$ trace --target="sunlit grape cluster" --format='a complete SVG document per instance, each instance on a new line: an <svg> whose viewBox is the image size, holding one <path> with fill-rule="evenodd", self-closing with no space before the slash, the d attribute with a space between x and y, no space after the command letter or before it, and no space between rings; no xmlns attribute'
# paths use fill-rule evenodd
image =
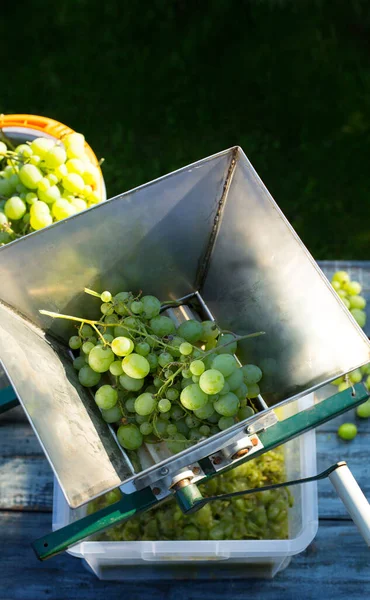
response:
<svg viewBox="0 0 370 600"><path fill-rule="evenodd" d="M334 273L331 284L362 329L366 323L366 299L361 295L362 287L359 282L351 280L350 275L345 271L338 271ZM364 380L365 383L370 390L370 363L353 371L346 376L341 377L331 382L337 386L339 392L343 391L351 386ZM339 427L338 432L339 437L346 440L351 440L356 436L357 430L356 426L351 423L344 423ZM357 416L361 418L370 418L370 400L368 400L358 407L356 411Z"/></svg>
<svg viewBox="0 0 370 600"><path fill-rule="evenodd" d="M217 433L254 414L251 400L260 394L258 383L263 375L258 366L252 364L241 366L235 358L238 340L245 338L221 330L214 321L187 320L176 328L172 319L161 313L161 301L152 295L135 296L130 292L121 292L113 297L107 290L101 294L85 289L86 292L98 297L102 302L100 307L101 317L95 321L73 318L80 322L77 333L69 339L70 348L75 352L74 366L78 372L79 382L86 387L95 388L95 400L105 421L116 426L119 443L127 450L136 450L144 443L165 441L171 452L175 453L202 439ZM45 312L52 316L63 316Z"/></svg>
<svg viewBox="0 0 370 600"><path fill-rule="evenodd" d="M12 149L0 140L0 246L31 232L38 230L77 213L101 201L102 197L100 190L101 174L99 170L90 160L86 153L84 135L77 133L72 133L64 136L61 142L56 142L52 139L41 137Z"/></svg>

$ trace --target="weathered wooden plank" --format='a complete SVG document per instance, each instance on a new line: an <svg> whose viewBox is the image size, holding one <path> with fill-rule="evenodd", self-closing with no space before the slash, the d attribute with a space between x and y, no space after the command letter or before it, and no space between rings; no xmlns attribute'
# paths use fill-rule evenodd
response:
<svg viewBox="0 0 370 600"><path fill-rule="evenodd" d="M44 456L43 450L30 425L24 422L14 423L5 423L0 423L0 457L10 457L39 456Z"/></svg>
<svg viewBox="0 0 370 600"><path fill-rule="evenodd" d="M50 511L52 507L52 495L53 481L52 472L47 460L43 457L28 457L26 458L0 458L0 509L42 511Z"/></svg>
<svg viewBox="0 0 370 600"><path fill-rule="evenodd" d="M227 598L243 600L248 597L262 598L267 600L304 598L310 600L320 597L339 600L349 597L353 600L362 600L369 596L370 586L369 553L359 537L356 528L349 522L339 522L325 521L321 524L316 540L304 553L293 557L291 564L273 580L254 580L232 579L220 582L216 576L223 567L222 563L215 564L215 577L209 581L199 581L191 579L180 581L169 574L170 580L162 582L149 580L155 566L148 564L145 570L138 573L136 582L129 580L135 575L131 567L124 583L102 582L84 569L80 561L65 554L56 557L44 563L38 563L28 543L52 527L50 515L38 513L0 513L0 542L3 549L0 582L0 599L5 600L81 600L122 599L122 595L131 600L220 600Z"/></svg>
<svg viewBox="0 0 370 600"><path fill-rule="evenodd" d="M52 486L53 480L52 471L46 459L41 455L32 456L32 451L29 456L10 456L6 458L0 458L0 508L12 510L52 510ZM369 459L370 443L370 437L366 434L359 434L353 442L345 442L341 440L334 434L319 432L317 436L318 464L318 471L323 470L339 460L346 460L366 495L370 499L370 463ZM319 483L320 501L319 505L320 517L348 519L348 514L328 480ZM12 445L10 440L5 447L6 451L11 453ZM2 442L0 437L0 457L2 453Z"/></svg>

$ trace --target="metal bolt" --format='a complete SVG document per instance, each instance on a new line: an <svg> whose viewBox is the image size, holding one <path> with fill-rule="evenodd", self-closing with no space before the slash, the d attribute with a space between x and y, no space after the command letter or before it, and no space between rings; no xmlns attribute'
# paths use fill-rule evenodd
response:
<svg viewBox="0 0 370 600"><path fill-rule="evenodd" d="M253 446L259 445L258 444L258 438L254 437L250 438L251 441Z"/></svg>
<svg viewBox="0 0 370 600"><path fill-rule="evenodd" d="M242 449L235 453L231 458L234 459L240 458L245 455L248 454L249 450L249 448L244 448L246 449Z"/></svg>
<svg viewBox="0 0 370 600"><path fill-rule="evenodd" d="M152 489L154 495L157 496L161 493L161 492L160 488L156 487Z"/></svg>
<svg viewBox="0 0 370 600"><path fill-rule="evenodd" d="M200 468L198 467L193 467L193 469L192 470L195 475L198 475L200 472Z"/></svg>
<svg viewBox="0 0 370 600"><path fill-rule="evenodd" d="M159 473L164 476L168 474L169 470L167 467L162 467L164 468L161 468Z"/></svg>
<svg viewBox="0 0 370 600"><path fill-rule="evenodd" d="M216 456L212 458L212 460L213 464L218 465L222 462L222 458L220 456Z"/></svg>

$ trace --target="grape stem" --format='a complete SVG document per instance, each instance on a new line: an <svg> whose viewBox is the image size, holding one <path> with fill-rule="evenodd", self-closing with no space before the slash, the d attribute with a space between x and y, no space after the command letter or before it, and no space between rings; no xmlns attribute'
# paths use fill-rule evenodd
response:
<svg viewBox="0 0 370 600"><path fill-rule="evenodd" d="M84 292L88 294L98 298L101 299L101 295L93 290L92 290L88 288L84 288Z"/></svg>
<svg viewBox="0 0 370 600"><path fill-rule="evenodd" d="M218 351L222 348L226 347L231 344L235 342L238 342L242 340L260 336L265 334L264 330L263 331L257 332L250 334L248 334L241 336L234 334L234 339L230 341L220 345L206 352L203 356L203 358L205 358L216 351Z"/></svg>

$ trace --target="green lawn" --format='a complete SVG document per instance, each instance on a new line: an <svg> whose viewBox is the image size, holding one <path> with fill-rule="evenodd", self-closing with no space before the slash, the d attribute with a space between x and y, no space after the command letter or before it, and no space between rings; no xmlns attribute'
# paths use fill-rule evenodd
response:
<svg viewBox="0 0 370 600"><path fill-rule="evenodd" d="M296 2L224 0L154 0L147 2L108 0L59 0L58 4L35 1L7 3L0 22L2 53L0 111L41 114L55 118L82 132L98 154L106 159L104 172L110 197L188 163L236 144L241 145L282 209L316 258L370 259L370 14L365 0L301 0Z"/></svg>

